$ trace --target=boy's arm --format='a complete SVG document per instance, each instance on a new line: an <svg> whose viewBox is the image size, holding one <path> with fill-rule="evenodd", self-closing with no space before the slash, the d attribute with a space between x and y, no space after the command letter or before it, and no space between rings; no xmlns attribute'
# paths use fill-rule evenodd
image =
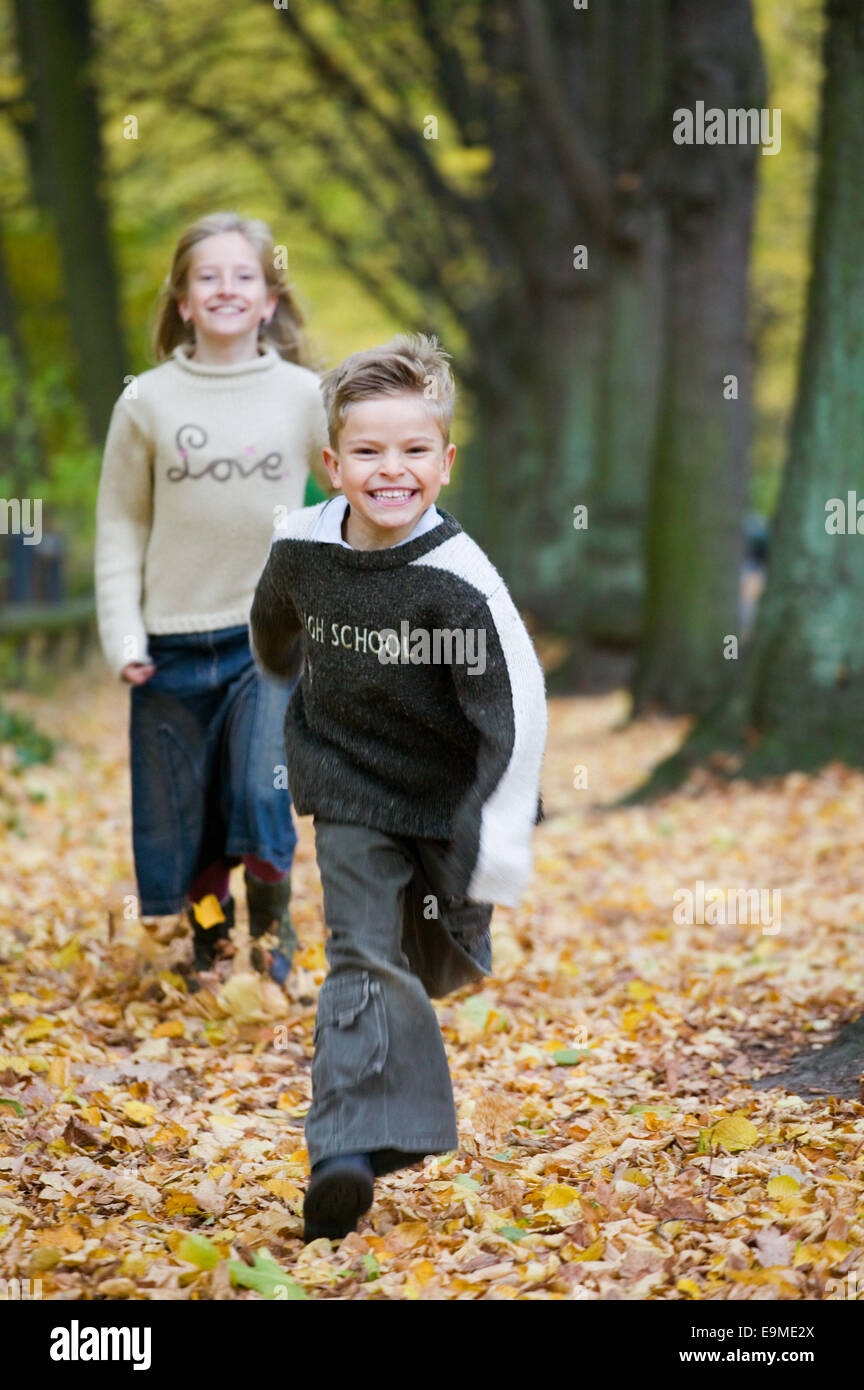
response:
<svg viewBox="0 0 864 1390"><path fill-rule="evenodd" d="M145 662L148 657L148 641L142 614L142 593L144 560L152 522L152 446L133 419L122 397L114 406L106 438L97 499L94 557L95 581L99 635L106 660L116 677L130 661Z"/></svg>
<svg viewBox="0 0 864 1390"><path fill-rule="evenodd" d="M454 663L451 669L460 706L480 735L475 779L454 815L448 865L449 890L454 894L510 906L517 904L526 886L532 868L532 832L539 815L539 781L546 736L547 719L543 673L528 633L504 585L471 612L467 625L473 627L478 645L484 633L485 648L475 645L474 675L471 665Z"/></svg>
<svg viewBox="0 0 864 1390"><path fill-rule="evenodd" d="M250 645L255 662L265 675L280 681L290 680L299 674L302 663L302 645L299 639L302 624L290 591L284 552L285 541L280 541L274 536L266 563L255 590L249 619Z"/></svg>

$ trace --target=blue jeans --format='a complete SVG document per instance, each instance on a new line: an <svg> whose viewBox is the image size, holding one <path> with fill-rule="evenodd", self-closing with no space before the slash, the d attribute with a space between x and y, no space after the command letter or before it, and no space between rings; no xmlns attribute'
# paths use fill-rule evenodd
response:
<svg viewBox="0 0 864 1390"><path fill-rule="evenodd" d="M168 915L183 909L191 882L217 858L236 863L243 854L253 854L282 870L290 869L297 840L284 769L283 721L294 683L280 684L261 677L255 668L248 641L246 625L216 631L149 637L149 651L157 671L145 685L132 687L130 717L133 847L142 915Z"/></svg>

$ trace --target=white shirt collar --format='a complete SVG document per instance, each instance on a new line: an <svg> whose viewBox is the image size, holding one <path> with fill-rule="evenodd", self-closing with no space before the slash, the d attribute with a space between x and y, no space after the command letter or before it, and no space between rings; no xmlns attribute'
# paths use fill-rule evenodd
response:
<svg viewBox="0 0 864 1390"><path fill-rule="evenodd" d="M354 549L342 538L342 525L348 504L344 494L340 494L330 499L322 509L321 515L312 536L312 540L338 544L350 549ZM396 545L405 544L432 529L441 522L442 518L434 504L430 504L418 520L411 533Z"/></svg>

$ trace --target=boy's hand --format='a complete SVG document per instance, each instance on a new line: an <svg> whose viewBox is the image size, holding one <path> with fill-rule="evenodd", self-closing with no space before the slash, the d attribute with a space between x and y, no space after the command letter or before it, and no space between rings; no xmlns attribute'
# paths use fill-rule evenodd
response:
<svg viewBox="0 0 864 1390"><path fill-rule="evenodd" d="M132 685L141 685L147 682L155 673L156 668L154 663L132 662L125 665L121 672L121 679Z"/></svg>

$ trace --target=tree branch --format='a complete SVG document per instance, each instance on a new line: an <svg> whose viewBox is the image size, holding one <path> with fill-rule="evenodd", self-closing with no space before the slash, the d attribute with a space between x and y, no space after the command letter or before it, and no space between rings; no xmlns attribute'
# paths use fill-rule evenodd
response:
<svg viewBox="0 0 864 1390"><path fill-rule="evenodd" d="M213 123L227 135L249 151L260 163L273 183L286 207L298 213L311 223L329 244L340 262L374 299L397 321L405 317L404 307L392 296L388 286L355 256L351 242L335 228L327 224L322 217L320 208L294 186L289 184L274 167L271 149L241 123L227 114L222 108L209 106L182 93L174 93L171 100L198 116Z"/></svg>
<svg viewBox="0 0 864 1390"><path fill-rule="evenodd" d="M362 111L380 128L392 146L406 154L431 195L449 209L452 215L469 220L488 244L502 254L504 249L495 225L483 203L461 194L444 179L425 149L423 140L410 126L397 124L377 105L355 81L353 77L324 47L301 20L292 2L276 12L281 20L302 44L314 69L326 86L339 92L350 109ZM453 254L457 248L451 247L448 254Z"/></svg>
<svg viewBox="0 0 864 1390"><path fill-rule="evenodd" d="M540 117L561 167L562 174L573 197L582 206L595 229L605 235L611 226L614 211L612 192L608 178L601 164L592 153L584 125L575 113L570 110L560 83L546 16L541 0L518 0L518 10L524 36L525 73Z"/></svg>

